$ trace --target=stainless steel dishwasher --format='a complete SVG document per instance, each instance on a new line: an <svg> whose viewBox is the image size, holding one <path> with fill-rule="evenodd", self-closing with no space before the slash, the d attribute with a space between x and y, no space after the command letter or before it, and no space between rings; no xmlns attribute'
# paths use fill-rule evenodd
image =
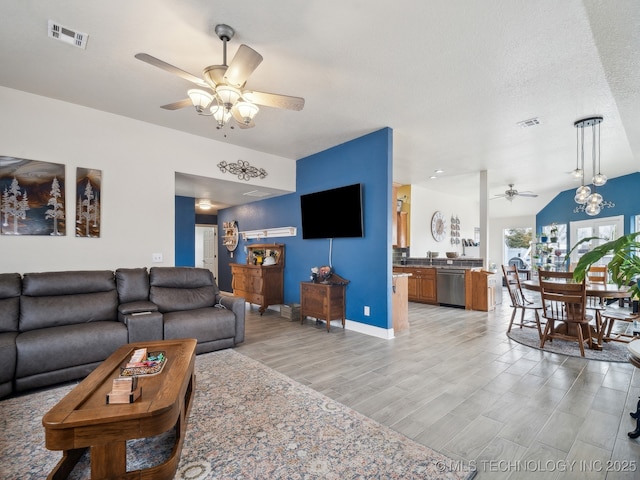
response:
<svg viewBox="0 0 640 480"><path fill-rule="evenodd" d="M453 269L441 268L437 270L437 300L440 305L460 307L465 308L465 269Z"/></svg>

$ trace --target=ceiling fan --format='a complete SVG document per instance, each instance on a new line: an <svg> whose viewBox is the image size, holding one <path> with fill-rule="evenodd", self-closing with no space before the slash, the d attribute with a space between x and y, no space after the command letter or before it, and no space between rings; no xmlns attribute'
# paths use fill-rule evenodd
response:
<svg viewBox="0 0 640 480"><path fill-rule="evenodd" d="M527 197L537 197L538 195L530 191L524 191L520 192L513 188L515 184L509 184L509 188L502 194L495 195L492 199L502 198L506 198L510 203L516 196Z"/></svg>
<svg viewBox="0 0 640 480"><path fill-rule="evenodd" d="M198 77L145 53L136 53L135 58L192 82L199 87L188 90L188 98L160 107L167 110L175 110L193 105L198 115L213 116L217 122L217 129L221 128L233 118L240 128L251 128L255 126L254 119L259 110L258 105L300 111L304 106L304 98L244 89L248 78L264 59L260 54L243 43L227 66L227 43L235 34L234 29L228 25L220 24L215 26L215 32L223 43L223 61L221 65L211 65L204 68L202 74L203 78Z"/></svg>

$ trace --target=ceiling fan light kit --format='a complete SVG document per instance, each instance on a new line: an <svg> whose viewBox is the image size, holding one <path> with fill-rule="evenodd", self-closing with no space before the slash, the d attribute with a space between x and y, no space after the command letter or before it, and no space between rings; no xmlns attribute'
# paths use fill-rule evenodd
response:
<svg viewBox="0 0 640 480"><path fill-rule="evenodd" d="M203 115L207 115L206 110L212 102L214 97L207 92L199 89L191 89L187 92L198 114Z"/></svg>
<svg viewBox="0 0 640 480"><path fill-rule="evenodd" d="M260 110L258 104L270 107L293 110L302 110L304 103L303 98L249 90L244 90L245 82L264 59L260 54L246 45L241 44L229 65L227 62L227 42L232 39L235 33L233 28L224 24L218 24L215 28L216 34L223 43L223 64L206 66L203 70L201 79L170 64L144 53L135 54L136 58L196 84L199 88L187 90L190 98L160 107L169 110L175 110L192 104L197 113L204 116L213 116L220 130L233 118L240 128L251 128L255 126L254 119ZM204 89L211 88L211 93Z"/></svg>
<svg viewBox="0 0 640 480"><path fill-rule="evenodd" d="M602 186L607 183L607 177L600 170L600 125L603 120L603 116L594 116L577 120L574 124L576 131L576 172L580 172L581 185L576 189L576 193L574 199L578 206L574 208L573 212L576 213L583 211L590 216L594 216L599 214L603 208L611 208L615 206L614 202L605 201L601 194L597 192L597 187ZM592 167L593 176L592 181L593 189L585 184L584 176L585 172L585 129L591 128L591 134L592 138L591 143Z"/></svg>

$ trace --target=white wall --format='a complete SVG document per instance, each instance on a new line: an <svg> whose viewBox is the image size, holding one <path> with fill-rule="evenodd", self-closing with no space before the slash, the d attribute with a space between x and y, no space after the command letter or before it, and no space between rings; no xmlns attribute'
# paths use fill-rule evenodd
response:
<svg viewBox="0 0 640 480"><path fill-rule="evenodd" d="M235 161L239 158L277 173L262 180L246 182L295 192L295 161L250 150L59 101L0 87L0 155L66 164L66 207L67 215L66 236L58 237L0 235L0 272L20 272L92 269L151 266L151 253L163 253L164 263L155 265L174 266L174 175L176 170L185 173L233 181L233 176L223 174L216 166L220 160ZM72 221L74 215L76 166L102 170L101 213L101 238L76 238Z"/></svg>
<svg viewBox="0 0 640 480"><path fill-rule="evenodd" d="M452 214L459 217L461 228L461 238L473 238L474 232L474 227L479 227L479 202L469 202L456 196L433 191L420 186L412 185L411 192L411 214L410 251L412 257L425 257L427 251L438 251L442 258L447 251L457 251L462 255L462 246L453 247L450 242L450 236L444 241L437 243L431 234L430 226L433 213L437 210L441 211L448 220L447 227ZM508 217L489 219L489 257L485 263L485 267L494 262L499 269L502 262L504 245L503 238L503 230L509 228L524 228L529 227L535 230L536 222L535 214L530 216Z"/></svg>
<svg viewBox="0 0 640 480"><path fill-rule="evenodd" d="M450 220L452 215L458 217L460 221L460 238L474 238L474 228L479 226L479 205L477 201L472 202L462 199L454 194L448 194L432 191L421 186L411 185L411 217L410 250L412 257L425 257L427 251L437 251L443 258L446 251L457 251L461 256L463 252L462 245L452 245L450 241ZM431 219L436 210L442 212L447 220L447 237L442 242L436 242L431 233Z"/></svg>

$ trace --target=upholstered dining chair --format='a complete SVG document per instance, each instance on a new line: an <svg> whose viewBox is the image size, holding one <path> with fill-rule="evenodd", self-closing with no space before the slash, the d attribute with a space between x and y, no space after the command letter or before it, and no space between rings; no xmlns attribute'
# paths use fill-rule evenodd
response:
<svg viewBox="0 0 640 480"><path fill-rule="evenodd" d="M578 342L581 356L585 357L584 346L585 342L592 348L591 328L589 323L593 317L586 314L586 306L587 302L585 281L578 283L572 282L572 272L561 272L539 271L539 281L543 307L542 315L547 321L540 345L541 350L548 339L574 340ZM564 326L560 328L560 323Z"/></svg>
<svg viewBox="0 0 640 480"><path fill-rule="evenodd" d="M511 301L512 313L507 332L509 333L514 323L514 320L518 312L520 312L520 322L516 324L517 326L531 328L537 328L540 338L542 338L542 331L539 313L542 309L542 304L538 301L529 300L524 294L520 281L517 265L502 265L503 273ZM533 312L533 319L524 317L527 312Z"/></svg>

